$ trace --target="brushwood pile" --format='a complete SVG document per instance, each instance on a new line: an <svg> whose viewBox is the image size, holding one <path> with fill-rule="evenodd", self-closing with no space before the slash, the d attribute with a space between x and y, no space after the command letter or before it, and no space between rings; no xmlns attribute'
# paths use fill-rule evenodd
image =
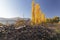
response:
<svg viewBox="0 0 60 40"><path fill-rule="evenodd" d="M0 40L57 40L57 36L54 30L46 28L47 27L41 26L32 26L34 27L29 26L23 27L19 29L14 29L14 27L13 26L3 29L6 31L0 31Z"/></svg>

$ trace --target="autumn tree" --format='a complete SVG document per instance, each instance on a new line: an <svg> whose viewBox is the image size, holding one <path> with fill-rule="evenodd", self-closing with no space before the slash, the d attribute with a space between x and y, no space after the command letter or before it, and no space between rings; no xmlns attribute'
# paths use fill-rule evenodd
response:
<svg viewBox="0 0 60 40"><path fill-rule="evenodd" d="M54 23L58 23L60 20L60 18L58 17L54 17L53 20Z"/></svg>

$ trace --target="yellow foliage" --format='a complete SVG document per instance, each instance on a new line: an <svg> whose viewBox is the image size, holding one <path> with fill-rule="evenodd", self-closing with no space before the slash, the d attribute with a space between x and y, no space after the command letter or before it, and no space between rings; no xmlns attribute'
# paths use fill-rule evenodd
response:
<svg viewBox="0 0 60 40"><path fill-rule="evenodd" d="M43 14L40 8L40 5L39 4L35 4L34 1L35 0L33 0L32 5L32 24L39 24L46 21L45 15Z"/></svg>

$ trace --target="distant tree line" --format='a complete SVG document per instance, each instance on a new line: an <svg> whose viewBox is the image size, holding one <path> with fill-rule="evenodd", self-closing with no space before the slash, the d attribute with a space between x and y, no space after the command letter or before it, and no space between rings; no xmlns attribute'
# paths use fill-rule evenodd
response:
<svg viewBox="0 0 60 40"><path fill-rule="evenodd" d="M17 20L15 24L13 24L17 27L25 25L31 24L30 20ZM58 16L51 18L47 18L46 21L46 23L58 23L60 21L60 17L56 17Z"/></svg>
<svg viewBox="0 0 60 40"><path fill-rule="evenodd" d="M58 23L60 21L60 17L57 17L57 16L53 18L48 18L46 19L46 23Z"/></svg>

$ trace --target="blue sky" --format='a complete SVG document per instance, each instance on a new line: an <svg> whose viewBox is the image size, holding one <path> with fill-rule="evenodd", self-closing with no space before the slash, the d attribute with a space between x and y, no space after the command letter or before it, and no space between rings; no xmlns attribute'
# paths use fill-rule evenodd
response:
<svg viewBox="0 0 60 40"><path fill-rule="evenodd" d="M0 17L8 18L17 17L23 17L23 13L24 15L24 17L27 18L31 18L31 10L32 4L31 6L32 0L0 0ZM55 16L59 16L60 18L60 0L35 0L36 3L39 3L42 11L46 16L46 17L50 17L51 18Z"/></svg>

